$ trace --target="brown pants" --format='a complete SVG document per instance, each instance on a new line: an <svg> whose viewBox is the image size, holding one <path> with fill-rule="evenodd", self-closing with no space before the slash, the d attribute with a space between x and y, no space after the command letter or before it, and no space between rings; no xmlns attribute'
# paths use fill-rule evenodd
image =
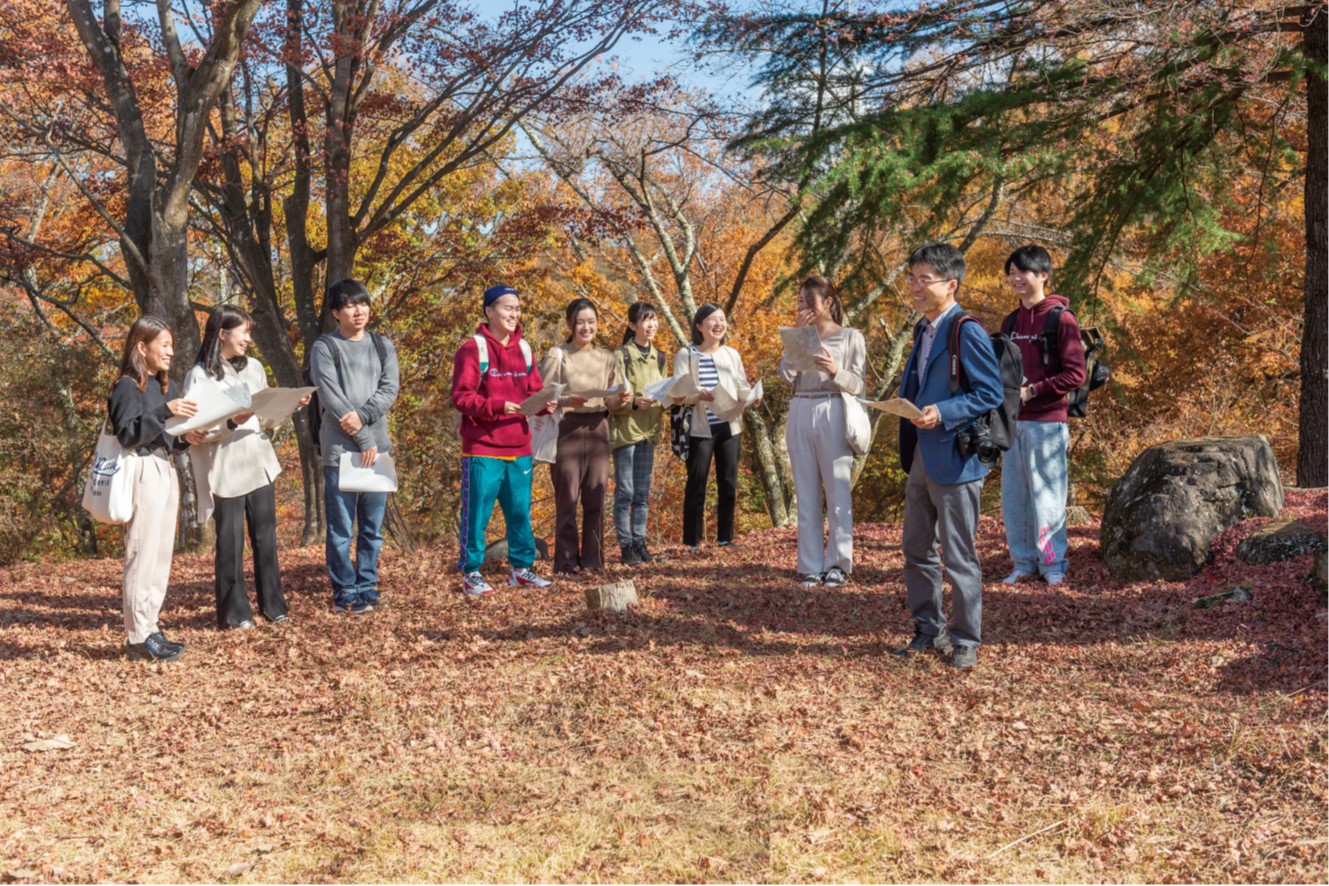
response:
<svg viewBox="0 0 1329 886"><path fill-rule="evenodd" d="M603 568L604 511L610 462L609 438L607 417L602 413L583 414L567 413L561 419L556 459L550 468L556 503L556 530L554 568L560 572L570 572L577 568L598 570ZM582 509L582 529L579 543L576 511L579 501Z"/></svg>
<svg viewBox="0 0 1329 886"><path fill-rule="evenodd" d="M126 529L125 546L126 556L123 589L123 611L127 640L133 644L140 644L158 630L157 619L166 594L170 573L178 511L179 485L173 463L162 455L147 455L133 459L136 474L134 511Z"/></svg>

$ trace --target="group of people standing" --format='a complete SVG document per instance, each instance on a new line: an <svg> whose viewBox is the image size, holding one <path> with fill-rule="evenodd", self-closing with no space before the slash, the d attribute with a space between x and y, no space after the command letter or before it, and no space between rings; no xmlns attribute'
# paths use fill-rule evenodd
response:
<svg viewBox="0 0 1329 886"><path fill-rule="evenodd" d="M554 572L568 575L604 569L604 513L611 460L615 476L613 519L622 564L634 566L657 559L646 539L656 445L668 417L674 450L687 461L681 536L694 554L702 546L708 483L714 462L717 494L716 545L733 544L742 422L716 405L717 389L736 402L758 404L739 353L727 344L728 321L721 307L707 303L691 317L690 342L668 361L655 343L661 319L649 303L632 304L619 348L599 346L599 311L587 298L566 306L566 338L537 361L522 333L520 292L500 284L482 294L483 321L456 352L451 391L461 443L460 591L473 598L495 592L483 573L487 527L497 504L507 525L508 586L544 588L551 582L535 572L536 544L530 520L534 422L542 422L556 505ZM143 317L131 328L108 408L111 428L125 448L136 452L136 507L126 535L124 606L128 651L135 659L174 660L183 650L156 626L169 575L178 494L171 453L188 447L203 520L211 513L217 524L215 587L219 628L254 627L243 571L244 529L248 523L260 613L275 625L290 621L276 563L274 479L281 471L266 428L254 414L238 414L221 426L172 437L163 428L167 418L195 414L188 388L203 378L256 393L268 384L262 366L246 357L253 319L235 307L219 306L209 318L200 351L180 393L167 377L174 348L169 329L155 318ZM916 636L896 656L940 650L960 669L974 665L981 636L982 581L975 544L979 494L990 465L956 439L1003 400L1002 380L988 334L956 301L966 267L959 249L935 242L911 253L907 280L912 307L922 314L898 392L922 414L901 424L899 457L908 475L904 524L905 585ZM343 491L338 480L343 453L369 467L392 447L385 420L399 385L397 354L388 340L368 330L371 298L362 285L348 279L329 288L327 306L338 326L311 347L310 375L322 405L319 432L325 480L326 554L334 611L359 614L381 605L377 569L387 493ZM1005 456L1002 487L1003 511L1013 566L1007 584L1038 575L1054 586L1066 580L1066 396L1083 382L1085 361L1077 324L1062 298L1044 292L1053 267L1045 249L1027 245L1006 261L1007 279L1021 306L1004 323L1026 366L1017 439ZM844 325L843 309L832 281L812 275L799 288L794 326L815 328L821 348L808 372L782 357L778 374L793 388L786 433L798 504L797 574L803 587L841 587L853 572L852 449L847 439L849 399L866 393L866 343L862 332ZM693 393L658 403L644 392L669 377L691 376ZM953 591L950 626L942 613L941 550Z"/></svg>

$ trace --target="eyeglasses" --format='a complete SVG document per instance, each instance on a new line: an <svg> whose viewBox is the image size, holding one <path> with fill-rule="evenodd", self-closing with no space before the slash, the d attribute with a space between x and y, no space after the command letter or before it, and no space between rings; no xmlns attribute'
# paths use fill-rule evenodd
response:
<svg viewBox="0 0 1329 886"><path fill-rule="evenodd" d="M944 278L926 277L917 277L912 275L906 278L907 284L911 286L918 286L925 287L942 282L946 282Z"/></svg>

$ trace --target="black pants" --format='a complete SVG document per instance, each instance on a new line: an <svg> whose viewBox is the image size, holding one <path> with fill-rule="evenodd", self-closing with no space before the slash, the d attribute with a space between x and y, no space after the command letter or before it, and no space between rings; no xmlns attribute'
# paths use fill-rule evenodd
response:
<svg viewBox="0 0 1329 886"><path fill-rule="evenodd" d="M741 434L732 434L727 423L710 425L711 437L706 438L694 436L690 438L683 512L683 540L685 545L694 546L702 542L707 481L713 456L716 466L717 488L717 542L732 542L736 501L738 464L740 455Z"/></svg>
<svg viewBox="0 0 1329 886"><path fill-rule="evenodd" d="M280 582L276 538L275 490L271 483L246 495L233 498L214 497L214 518L217 536L215 556L215 588L218 625L223 628L236 625L253 618L245 581L244 562L244 530L247 517L250 542L253 553L255 581L260 609L268 619L274 619L288 612Z"/></svg>

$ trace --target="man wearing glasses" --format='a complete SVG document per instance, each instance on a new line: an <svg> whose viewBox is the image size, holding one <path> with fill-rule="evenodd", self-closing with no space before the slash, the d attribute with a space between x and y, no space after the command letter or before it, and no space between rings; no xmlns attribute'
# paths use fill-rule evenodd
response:
<svg viewBox="0 0 1329 886"><path fill-rule="evenodd" d="M1003 390L997 359L987 332L960 309L955 297L966 270L963 254L950 244L929 243L910 254L908 284L912 308L922 314L900 386L900 396L916 404L923 416L900 424L900 461L908 476L903 530L904 578L915 634L912 642L892 653L904 659L933 649L952 656L952 665L960 670L975 665L981 636L982 576L975 544L981 487L989 469L975 451L963 456L957 444L957 434L1002 402ZM942 569L939 544L952 587L952 616L949 631L942 610ZM950 380L952 325L958 323L959 384L952 391Z"/></svg>

